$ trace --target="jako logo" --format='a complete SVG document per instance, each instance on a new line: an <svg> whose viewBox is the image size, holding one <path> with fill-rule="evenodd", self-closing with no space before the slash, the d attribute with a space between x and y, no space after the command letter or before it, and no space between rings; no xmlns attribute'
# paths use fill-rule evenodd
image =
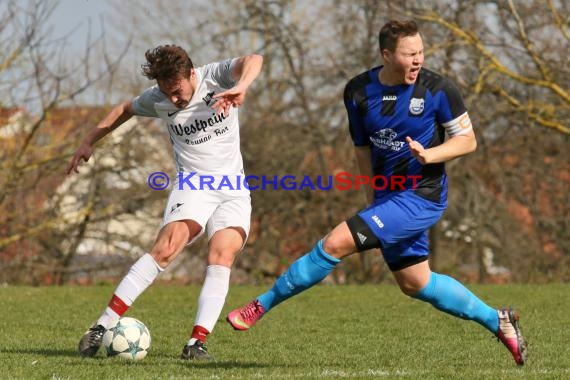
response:
<svg viewBox="0 0 570 380"><path fill-rule="evenodd" d="M393 95L385 95L382 97L382 101L395 101L397 100L397 96Z"/></svg>
<svg viewBox="0 0 570 380"><path fill-rule="evenodd" d="M378 216L374 215L372 216L372 220L376 223L379 228L383 228L384 226L383 222L382 222Z"/></svg>

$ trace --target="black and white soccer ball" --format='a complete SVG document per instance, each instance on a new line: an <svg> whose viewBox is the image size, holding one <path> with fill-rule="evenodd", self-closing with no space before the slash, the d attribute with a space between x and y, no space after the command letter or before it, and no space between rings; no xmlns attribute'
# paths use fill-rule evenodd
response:
<svg viewBox="0 0 570 380"><path fill-rule="evenodd" d="M151 336L147 327L140 321L134 318L128 317L121 317L115 325L106 330L103 336L103 343L108 357L119 357L131 360L141 360L146 357L151 345Z"/></svg>

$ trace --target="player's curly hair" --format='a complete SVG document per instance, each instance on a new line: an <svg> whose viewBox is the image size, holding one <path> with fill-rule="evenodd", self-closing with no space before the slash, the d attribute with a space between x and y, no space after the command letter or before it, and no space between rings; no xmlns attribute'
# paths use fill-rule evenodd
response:
<svg viewBox="0 0 570 380"><path fill-rule="evenodd" d="M164 80L175 79L179 77L189 78L193 67L194 67L192 62L186 51L181 47L174 45L162 45L146 51L145 55L147 62L141 66L143 75L152 80Z"/></svg>
<svg viewBox="0 0 570 380"><path fill-rule="evenodd" d="M413 36L419 33L418 27L415 21L411 20L389 20L381 29L379 33L379 39L380 53L385 49L389 50L390 52L394 52L396 48L397 44L399 38L409 36Z"/></svg>

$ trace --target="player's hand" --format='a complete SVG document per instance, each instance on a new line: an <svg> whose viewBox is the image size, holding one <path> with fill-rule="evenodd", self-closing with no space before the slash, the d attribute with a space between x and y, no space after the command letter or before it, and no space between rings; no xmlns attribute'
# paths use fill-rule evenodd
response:
<svg viewBox="0 0 570 380"><path fill-rule="evenodd" d="M85 144L81 144L81 145L77 150L71 160L68 166L67 171L68 176L72 171L79 174L78 169L82 159L85 163L89 160L92 154L92 150L91 146Z"/></svg>
<svg viewBox="0 0 570 380"><path fill-rule="evenodd" d="M428 154L428 150L425 149L422 144L412 139L411 137L407 136L406 141L408 144L410 151L415 158L423 165L429 163Z"/></svg>
<svg viewBox="0 0 570 380"><path fill-rule="evenodd" d="M244 103L247 88L237 85L229 89L217 94L212 97L217 100L212 107L217 113L223 112L227 115L231 106L238 107Z"/></svg>

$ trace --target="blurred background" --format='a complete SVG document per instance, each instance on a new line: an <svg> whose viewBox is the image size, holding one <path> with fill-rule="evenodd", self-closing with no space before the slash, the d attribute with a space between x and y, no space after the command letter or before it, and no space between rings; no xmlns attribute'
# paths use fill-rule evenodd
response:
<svg viewBox="0 0 570 380"><path fill-rule="evenodd" d="M264 68L240 111L242 148L247 174L262 176L330 176L342 171L357 172L342 99L343 87L350 78L381 63L378 45L378 30L389 18L414 18L420 27L425 47L425 66L452 78L462 90L479 142L477 153L447 164L450 185L449 208L441 221L430 232L432 268L467 281L485 283L570 281L570 3L561 0L493 1L362 1L211 0L207 1L115 0L88 1L4 0L0 2L0 252L0 284L52 285L109 283L122 276L135 259L150 249L159 228L168 191L151 191L146 180L155 171L175 172L167 133L160 121L135 117L99 143L89 164L82 166L79 175L65 176L68 161L83 137L119 100L132 98L153 84L139 73L146 49L169 42L185 47L196 66L254 52L264 55ZM231 275L234 283L268 283L339 222L353 215L366 204L364 191L307 190L269 190L252 192L253 209L251 235ZM377 249L346 259L326 281L332 283L389 282L392 278ZM161 281L201 283L205 267L206 246L204 240L187 249L162 276Z"/></svg>

